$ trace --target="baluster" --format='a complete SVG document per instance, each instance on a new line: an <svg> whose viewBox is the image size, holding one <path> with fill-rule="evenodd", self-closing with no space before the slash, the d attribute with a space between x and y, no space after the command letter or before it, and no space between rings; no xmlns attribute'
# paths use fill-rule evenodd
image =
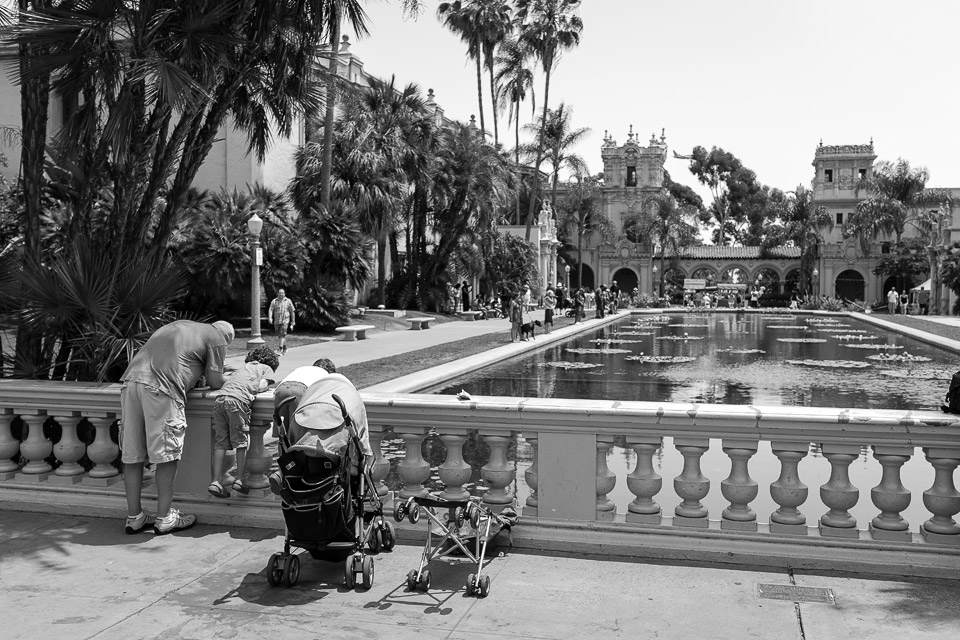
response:
<svg viewBox="0 0 960 640"><path fill-rule="evenodd" d="M607 464L607 455L613 445L613 437L598 435L596 445L596 520L612 521L616 514L616 505L606 496L614 489L617 480L616 476L609 468Z"/></svg>
<svg viewBox="0 0 960 640"><path fill-rule="evenodd" d="M934 484L922 494L924 506L933 514L932 518L923 523L920 531L927 542L960 545L960 527L952 517L960 511L960 496L954 483L953 474L960 462L960 450L943 448L924 448L925 457L935 470Z"/></svg>
<svg viewBox="0 0 960 640"><path fill-rule="evenodd" d="M382 427L375 427L371 426L368 431L370 443L374 456L374 460L371 469L371 474L375 489L377 494L385 503L391 500L390 492L384 481L389 474L390 466L389 462L383 457L382 448L382 443L384 436L384 431Z"/></svg>
<svg viewBox="0 0 960 640"><path fill-rule="evenodd" d="M481 476L489 488L483 497L483 503L488 507L492 507L496 510L513 503L514 497L513 492L506 490L508 486L514 482L516 475L515 468L506 460L506 452L512 436L492 435L482 435L490 450L490 456L488 462L481 469Z"/></svg>
<svg viewBox="0 0 960 640"><path fill-rule="evenodd" d="M525 433L524 438L532 449L532 464L524 473L525 481L531 492L525 501L525 505L523 508L523 515L534 517L538 516L539 499L537 491L538 489L538 476L539 472L538 463L538 454L539 438L537 433Z"/></svg>
<svg viewBox="0 0 960 640"><path fill-rule="evenodd" d="M710 481L702 475L700 465L701 457L709 448L709 439L703 438L675 438L674 443L678 451L683 455L684 463L682 473L674 479L674 487L677 494L683 501L675 508L674 526L705 528L709 527L708 514L708 509L699 501L709 493Z"/></svg>
<svg viewBox="0 0 960 640"><path fill-rule="evenodd" d="M423 459L421 447L426 437L426 429L415 427L395 427L394 431L404 440L405 448L404 458L397 465L398 474L403 484L399 495L404 500L414 496L421 496L428 495L428 490L422 485L430 476L430 465Z"/></svg>
<svg viewBox="0 0 960 640"><path fill-rule="evenodd" d="M910 542L913 536L909 531L909 524L900 514L911 503L911 493L901 483L901 467L909 460L913 453L913 447L874 446L874 456L883 468L881 482L870 491L873 504L882 512L871 521L869 529L874 540L892 540Z"/></svg>
<svg viewBox="0 0 960 640"><path fill-rule="evenodd" d="M856 519L849 513L849 509L857 504L859 497L859 490L849 480L849 465L859 457L860 447L855 445L823 444L822 449L823 455L831 463L831 473L829 481L820 487L821 500L830 510L820 518L819 525L821 536L836 537L859 538Z"/></svg>
<svg viewBox="0 0 960 640"><path fill-rule="evenodd" d="M50 482L56 484L74 484L81 481L81 476L85 473L85 469L77 462L83 457L86 447L84 443L80 441L77 435L77 426L82 418L76 411L68 415L55 415L54 418L61 427L61 437L59 441L53 448L53 452L60 464L54 472L54 476L50 478Z"/></svg>
<svg viewBox="0 0 960 640"><path fill-rule="evenodd" d="M722 511L721 530L757 531L756 512L748 506L757 497L759 490L757 482L750 477L748 467L750 458L757 452L758 441L723 440L723 451L731 458L731 471L729 477L721 481L721 492L731 505Z"/></svg>
<svg viewBox="0 0 960 640"><path fill-rule="evenodd" d="M440 494L441 498L449 500L467 500L471 494L462 486L470 480L472 471L471 467L463 460L463 446L467 439L466 430L458 429L438 435L445 446L446 454L444 461L438 468L438 475L445 488Z"/></svg>
<svg viewBox="0 0 960 640"><path fill-rule="evenodd" d="M799 535L807 535L806 516L797 509L806 501L808 494L808 487L800 481L798 467L799 463L808 454L809 444L805 442L781 442L775 441L771 443L773 452L779 459L781 466L780 477L770 485L770 495L779 508L770 515L769 529L771 533Z"/></svg>
<svg viewBox="0 0 960 640"><path fill-rule="evenodd" d="M635 450L637 458L637 463L634 470L627 476L627 488L637 497L627 506L628 512L625 517L626 522L650 524L661 524L662 508L653 498L662 488L662 477L654 471L653 456L662 444L662 438L637 438L627 437L627 445Z"/></svg>
<svg viewBox="0 0 960 640"><path fill-rule="evenodd" d="M20 416L24 420L27 430L27 436L20 446L21 454L27 462L21 470L21 480L33 480L38 481L45 480L53 468L44 459L52 453L53 443L43 435L43 425L47 418L46 412L42 410L30 410L20 412Z"/></svg>
<svg viewBox="0 0 960 640"><path fill-rule="evenodd" d="M8 480L14 477L19 468L19 464L14 458L18 456L20 449L20 442L17 438L13 437L12 430L12 421L16 416L11 408L0 408L0 480Z"/></svg>
<svg viewBox="0 0 960 640"><path fill-rule="evenodd" d="M111 437L110 429L116 418L111 412L98 415L87 415L87 419L93 426L95 430L94 440L87 448L87 454L94 466L83 480L83 483L95 486L108 486L120 481L120 471L112 464L116 459L120 450L118 445Z"/></svg>
<svg viewBox="0 0 960 640"><path fill-rule="evenodd" d="M250 490L263 490L263 496L267 494L269 487L268 475L273 461L272 456L267 453L264 444L264 436L270 428L270 420L251 416L249 436L249 444L246 455L245 468L246 478L239 478Z"/></svg>

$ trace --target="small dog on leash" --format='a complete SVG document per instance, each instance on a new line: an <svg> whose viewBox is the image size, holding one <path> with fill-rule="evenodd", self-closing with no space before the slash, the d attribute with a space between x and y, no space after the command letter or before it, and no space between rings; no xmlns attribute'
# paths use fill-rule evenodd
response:
<svg viewBox="0 0 960 640"><path fill-rule="evenodd" d="M542 322L538 320L534 320L534 321L521 324L520 329L520 336L522 340L530 339L534 339L535 327L543 327Z"/></svg>

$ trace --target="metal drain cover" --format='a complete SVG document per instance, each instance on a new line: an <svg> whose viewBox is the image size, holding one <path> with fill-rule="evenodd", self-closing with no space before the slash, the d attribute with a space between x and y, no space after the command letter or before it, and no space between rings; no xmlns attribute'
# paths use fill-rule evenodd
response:
<svg viewBox="0 0 960 640"><path fill-rule="evenodd" d="M819 603L836 605L836 600L832 588L808 587L792 585L761 584L756 585L759 598L788 601L800 603Z"/></svg>

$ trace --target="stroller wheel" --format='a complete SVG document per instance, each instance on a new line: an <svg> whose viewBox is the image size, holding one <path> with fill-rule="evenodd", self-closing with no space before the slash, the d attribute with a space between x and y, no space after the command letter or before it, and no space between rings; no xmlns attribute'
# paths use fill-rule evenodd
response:
<svg viewBox="0 0 960 640"><path fill-rule="evenodd" d="M410 570L407 575L407 589L412 590L416 588L418 583L417 576L417 570Z"/></svg>
<svg viewBox="0 0 960 640"><path fill-rule="evenodd" d="M363 558L362 567L362 585L364 589L368 589L372 587L374 579L374 559L369 556Z"/></svg>
<svg viewBox="0 0 960 640"><path fill-rule="evenodd" d="M401 504L396 507L394 511L394 518L398 523L403 521L406 515L405 505Z"/></svg>
<svg viewBox="0 0 960 640"><path fill-rule="evenodd" d="M419 583L417 584L417 588L422 591L425 592L429 591L431 583L431 575L429 570L425 570L421 573L421 577Z"/></svg>
<svg viewBox="0 0 960 640"><path fill-rule="evenodd" d="M476 575L472 573L468 575L466 583L466 594L469 596L474 594Z"/></svg>
<svg viewBox="0 0 960 640"><path fill-rule="evenodd" d="M454 520L457 528L462 527L465 521L465 516L464 511L462 507L456 507L454 511Z"/></svg>
<svg viewBox="0 0 960 640"><path fill-rule="evenodd" d="M381 533L383 548L386 551L390 551L395 547L396 539L395 529L392 523L384 521Z"/></svg>
<svg viewBox="0 0 960 640"><path fill-rule="evenodd" d="M473 508L470 514L470 523L474 529L479 529L479 527L482 509L479 505L471 504Z"/></svg>
<svg viewBox="0 0 960 640"><path fill-rule="evenodd" d="M479 593L480 597L487 597L490 591L490 578L487 574L480 577L479 586Z"/></svg>
<svg viewBox="0 0 960 640"><path fill-rule="evenodd" d="M368 546L371 553L378 553L382 546L382 534L380 529L378 526L374 525L370 532L370 535L368 541Z"/></svg>
<svg viewBox="0 0 960 640"><path fill-rule="evenodd" d="M300 563L299 558L295 555L291 555L284 558L283 571L283 578L284 584L288 587L293 587L298 582L300 570Z"/></svg>
<svg viewBox="0 0 960 640"><path fill-rule="evenodd" d="M267 581L272 586L277 586L280 584L283 574L283 569L281 557L281 554L277 553L272 554L268 562L267 573Z"/></svg>
<svg viewBox="0 0 960 640"><path fill-rule="evenodd" d="M408 517L410 523L415 524L419 521L420 517L420 507L418 503L414 503Z"/></svg>
<svg viewBox="0 0 960 640"><path fill-rule="evenodd" d="M354 589L356 582L354 570L354 557L350 556L346 561L344 575L345 586L349 589Z"/></svg>

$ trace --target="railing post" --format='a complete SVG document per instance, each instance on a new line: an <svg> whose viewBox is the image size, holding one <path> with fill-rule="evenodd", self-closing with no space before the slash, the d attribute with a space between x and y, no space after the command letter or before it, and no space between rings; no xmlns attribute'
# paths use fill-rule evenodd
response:
<svg viewBox="0 0 960 640"><path fill-rule="evenodd" d="M597 436L596 449L596 520L605 521L611 521L615 519L616 513L616 506L607 496L614 489L617 480L616 476L608 467L606 457L613 445L613 436Z"/></svg>
<svg viewBox="0 0 960 640"><path fill-rule="evenodd" d="M882 466L882 477L879 484L871 490L871 497L874 505L880 510L880 514L873 518L869 526L872 538L876 540L890 540L908 542L913 538L909 530L909 524L900 514L911 503L911 492L901 483L901 467L909 460L913 453L913 447L877 446L873 447L874 457Z"/></svg>
<svg viewBox="0 0 960 640"><path fill-rule="evenodd" d="M710 480L702 475L700 463L702 455L709 449L709 438L674 438L674 444L683 456L684 460L683 470L674 480L675 491L682 501L675 509L675 516L673 522L675 526L705 528L709 527L708 514L708 509L699 501L709 493Z"/></svg>
<svg viewBox="0 0 960 640"><path fill-rule="evenodd" d="M629 489L636 497L627 507L626 522L660 525L662 518L662 510L659 504L653 499L662 488L662 478L654 469L652 460L655 453L662 445L662 438L641 438L628 436L626 442L636 452L637 460L635 468L627 477L627 485Z"/></svg>
<svg viewBox="0 0 960 640"><path fill-rule="evenodd" d="M725 440L721 443L723 450L731 459L731 471L729 477L721 481L721 493L731 504L722 511L721 529L757 532L756 512L748 506L757 496L759 491L757 482L750 477L748 465L751 457L758 451L758 441Z"/></svg>
<svg viewBox="0 0 960 640"><path fill-rule="evenodd" d="M52 484L62 484L71 485L81 481L81 476L85 473L85 469L77 462L83 457L86 447L79 439L77 435L77 426L82 419L78 412L62 412L53 416L61 428L61 438L53 448L53 452L56 458L60 463L49 480Z"/></svg>
<svg viewBox="0 0 960 640"><path fill-rule="evenodd" d="M526 483L530 490L530 495L526 498L523 510L523 515L535 517L538 515L538 484L539 480L538 473L538 434L534 432L525 432L523 436L527 443L531 446L532 452L532 460L531 464L524 473L524 478Z"/></svg>
<svg viewBox="0 0 960 640"><path fill-rule="evenodd" d="M399 495L403 500L414 496L421 496L428 495L428 490L422 485L430 476L430 465L422 456L421 446L426 437L427 431L426 427L395 427L393 431L402 437L405 447L404 457L397 466L398 474L403 484Z"/></svg>
<svg viewBox="0 0 960 640"><path fill-rule="evenodd" d="M120 471L112 464L120 452L118 444L111 437L110 428L116 419L115 414L109 413L101 414L87 414L87 419L93 426L95 430L94 440L87 448L87 457L95 464L83 480L84 485L101 486L110 486L120 480Z"/></svg>
<svg viewBox="0 0 960 640"><path fill-rule="evenodd" d="M269 482L267 477L273 461L272 456L267 454L264 444L265 433L270 429L270 421L251 417L249 437L249 445L246 456L245 469L247 478L238 478L249 488L255 490L265 490L269 488Z"/></svg>
<svg viewBox="0 0 960 640"><path fill-rule="evenodd" d="M512 437L499 434L482 434L483 438L490 448L490 457L487 463L481 469L481 476L489 488L483 497L484 504L497 510L514 502L514 494L506 489L514 482L516 475L515 469L507 460L505 453Z"/></svg>
<svg viewBox="0 0 960 640"><path fill-rule="evenodd" d="M21 454L27 462L21 470L21 479L41 481L46 479L53 469L44 459L52 453L53 443L43 435L43 425L48 417L45 410L30 409L19 411L20 417L25 423L27 430L27 436L20 446Z"/></svg>
<svg viewBox="0 0 960 640"><path fill-rule="evenodd" d="M374 454L374 460L372 464L371 474L377 495L383 500L385 504L392 501L391 492L384 481L389 474L390 468L390 464L383 456L382 447L382 443L386 429L380 426L370 425L368 431L371 448Z"/></svg>
<svg viewBox="0 0 960 640"><path fill-rule="evenodd" d="M859 491L849 480L849 465L860 456L860 446L854 445L827 444L821 445L823 456L831 463L831 472L830 479L820 487L821 500L830 510L820 518L819 525L821 535L827 537L860 538L856 520L848 511L858 503Z"/></svg>
<svg viewBox="0 0 960 640"><path fill-rule="evenodd" d="M952 517L960 511L960 492L957 491L953 478L954 471L960 463L960 450L943 448L924 448L925 457L935 470L935 477L933 485L923 493L923 504L933 514L932 518L923 523L920 532L927 542L955 545L960 544L960 527Z"/></svg>
<svg viewBox="0 0 960 640"><path fill-rule="evenodd" d="M8 480L12 478L19 469L19 463L13 459L19 454L20 448L20 441L12 435L12 422L16 416L11 408L7 407L0 407L0 480Z"/></svg>
<svg viewBox="0 0 960 640"><path fill-rule="evenodd" d="M779 507L770 517L770 533L800 535L807 535L806 516L797 509L806 501L808 494L808 487L800 481L798 466L800 461L808 454L809 444L805 442L785 442L773 441L771 444L773 453L777 456L781 464L780 477L770 485L770 495Z"/></svg>
<svg viewBox="0 0 960 640"><path fill-rule="evenodd" d="M463 459L463 446L467 438L467 433L465 429L452 429L447 432L446 428L439 436L445 447L446 453L444 461L438 468L438 477L444 485L444 489L439 496L446 500L467 500L471 494L462 486L470 480L472 469Z"/></svg>

